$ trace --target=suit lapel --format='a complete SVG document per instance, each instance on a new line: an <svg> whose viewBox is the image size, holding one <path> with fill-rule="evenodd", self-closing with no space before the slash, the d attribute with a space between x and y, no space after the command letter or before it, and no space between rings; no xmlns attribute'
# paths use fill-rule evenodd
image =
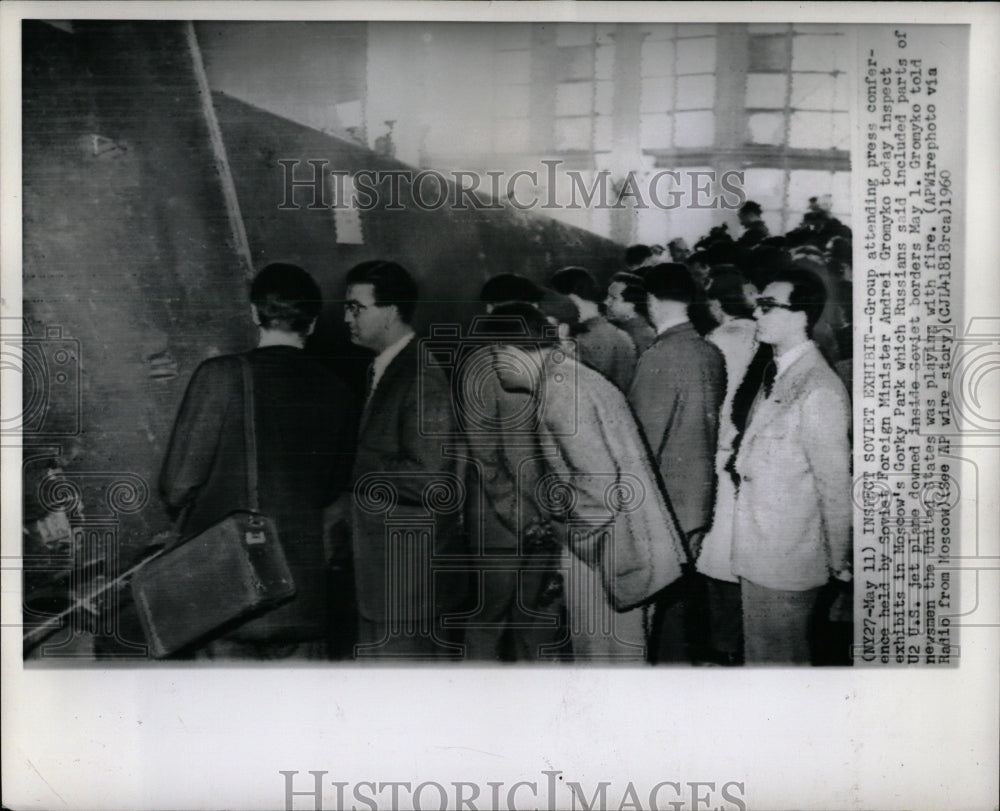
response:
<svg viewBox="0 0 1000 811"><path fill-rule="evenodd" d="M802 384L803 379L813 367L819 353L815 347L811 347L805 353L794 361L791 366L776 378L770 397L763 397L763 391L759 392L754 404L750 420L741 443L742 447L748 447L750 442L762 428L770 423L775 412L779 411L795 398Z"/></svg>
<svg viewBox="0 0 1000 811"><path fill-rule="evenodd" d="M396 356L388 365L370 397L366 401L363 411L360 426L360 432L364 431L372 414L382 410L395 385L396 380L416 360L411 356L416 353L417 338L415 336Z"/></svg>

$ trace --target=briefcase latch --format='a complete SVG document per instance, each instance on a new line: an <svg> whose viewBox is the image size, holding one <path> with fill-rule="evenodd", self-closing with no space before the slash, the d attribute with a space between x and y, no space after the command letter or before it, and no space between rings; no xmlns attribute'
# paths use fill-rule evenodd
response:
<svg viewBox="0 0 1000 811"><path fill-rule="evenodd" d="M259 516L253 515L249 519L244 535L245 545L260 545L266 543L265 523Z"/></svg>
<svg viewBox="0 0 1000 811"><path fill-rule="evenodd" d="M264 544L266 541L266 537L264 532L260 530L247 530L245 533L245 543L248 545Z"/></svg>

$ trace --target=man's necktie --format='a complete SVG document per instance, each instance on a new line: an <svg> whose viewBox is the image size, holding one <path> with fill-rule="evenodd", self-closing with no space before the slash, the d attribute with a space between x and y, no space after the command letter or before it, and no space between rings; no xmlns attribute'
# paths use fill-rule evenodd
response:
<svg viewBox="0 0 1000 811"><path fill-rule="evenodd" d="M365 402L367 402L373 394L375 373L374 363L371 363L367 369L366 378L366 387Z"/></svg>
<svg viewBox="0 0 1000 811"><path fill-rule="evenodd" d="M775 379L777 371L775 362L772 359L765 367L762 380L763 389L765 393L765 397L770 397Z"/></svg>

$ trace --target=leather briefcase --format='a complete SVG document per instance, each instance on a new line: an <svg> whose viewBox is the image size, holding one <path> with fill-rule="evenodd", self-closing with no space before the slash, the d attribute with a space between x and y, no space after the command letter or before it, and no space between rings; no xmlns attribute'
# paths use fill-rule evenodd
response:
<svg viewBox="0 0 1000 811"><path fill-rule="evenodd" d="M251 618L281 605L294 597L296 589L273 521L259 511L257 454L251 365L245 356L240 356L243 385L245 443L247 455L247 483L249 510L234 511L218 523L194 537L184 540L143 563L132 577L131 590L145 636L154 656L161 658L237 628Z"/></svg>
<svg viewBox="0 0 1000 811"><path fill-rule="evenodd" d="M132 592L146 639L155 657L162 658L237 626L240 622L282 604L294 596L295 586L272 521L261 513L233 512L219 523L140 568L132 577Z"/></svg>

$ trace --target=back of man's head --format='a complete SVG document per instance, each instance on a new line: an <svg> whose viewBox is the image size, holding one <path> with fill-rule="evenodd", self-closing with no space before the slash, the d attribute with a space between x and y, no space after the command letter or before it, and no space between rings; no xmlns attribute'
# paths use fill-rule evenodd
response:
<svg viewBox="0 0 1000 811"><path fill-rule="evenodd" d="M662 263L651 268L647 271L643 278L645 288L648 294L661 301L672 301L689 304L696 298L698 287L685 265L678 263Z"/></svg>
<svg viewBox="0 0 1000 811"><path fill-rule="evenodd" d="M310 274L299 266L288 263L270 263L255 276L250 288L250 301L255 306L262 328L304 334L322 310L322 292Z"/></svg>
<svg viewBox="0 0 1000 811"><path fill-rule="evenodd" d="M522 302L507 302L498 305L489 318L497 324L497 342L521 347L528 350L553 346L559 343L558 330L543 313L530 304Z"/></svg>
<svg viewBox="0 0 1000 811"><path fill-rule="evenodd" d="M633 304L639 315L646 316L646 289L643 278L637 274L626 271L622 271L614 274L611 278L609 284L620 283L624 285L621 292L621 297L623 301Z"/></svg>
<svg viewBox="0 0 1000 811"><path fill-rule="evenodd" d="M596 281L589 271L581 267L571 266L558 271L551 277L551 287L556 291L564 295L575 295L581 299L595 303L599 303L602 298Z"/></svg>
<svg viewBox="0 0 1000 811"><path fill-rule="evenodd" d="M372 284L376 305L381 306L395 305L403 322L410 324L418 299L418 290L417 283L409 272L396 262L381 260L372 260L355 265L348 273L346 279L346 285Z"/></svg>
<svg viewBox="0 0 1000 811"><path fill-rule="evenodd" d="M635 244L626 248L624 259L627 267L632 268L636 268L641 266L650 259L653 254L652 250L649 246L642 244Z"/></svg>
<svg viewBox="0 0 1000 811"><path fill-rule="evenodd" d="M497 305L507 302L519 302L536 303L541 300L543 293L542 288L530 279L524 276L508 273L504 273L492 277L485 282L480 293L480 301L487 305Z"/></svg>

